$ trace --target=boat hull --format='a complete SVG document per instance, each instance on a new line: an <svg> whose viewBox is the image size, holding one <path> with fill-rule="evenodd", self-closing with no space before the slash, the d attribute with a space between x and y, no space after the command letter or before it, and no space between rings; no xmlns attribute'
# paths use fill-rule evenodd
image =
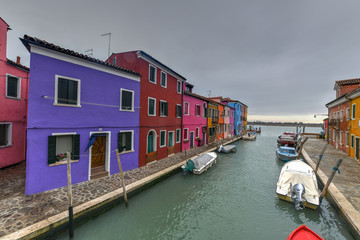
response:
<svg viewBox="0 0 360 240"><path fill-rule="evenodd" d="M305 225L302 225L297 228L288 236L287 240L323 240L323 238L322 238Z"/></svg>
<svg viewBox="0 0 360 240"><path fill-rule="evenodd" d="M276 150L276 154L277 158L281 160L286 162L297 159L298 156L296 155L288 155L282 154L277 151Z"/></svg>
<svg viewBox="0 0 360 240"><path fill-rule="evenodd" d="M315 210L319 207L319 205L313 204L306 201L304 201L304 207ZM292 204L291 197L287 195L284 195L277 193L277 195L280 200L285 200L283 201L291 202Z"/></svg>

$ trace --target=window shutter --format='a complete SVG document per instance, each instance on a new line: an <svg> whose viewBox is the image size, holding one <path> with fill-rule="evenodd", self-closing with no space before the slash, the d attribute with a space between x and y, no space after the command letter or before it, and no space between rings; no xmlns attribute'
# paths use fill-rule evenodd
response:
<svg viewBox="0 0 360 240"><path fill-rule="evenodd" d="M79 156L80 140L80 135L78 134L76 134L72 136L72 147L71 160L79 160Z"/></svg>
<svg viewBox="0 0 360 240"><path fill-rule="evenodd" d="M122 133L119 132L118 135L118 146L117 147L119 152L122 152L123 148L122 150Z"/></svg>
<svg viewBox="0 0 360 240"><path fill-rule="evenodd" d="M126 135L126 148L128 151L132 150L132 145L131 147L132 143L132 132L127 132Z"/></svg>
<svg viewBox="0 0 360 240"><path fill-rule="evenodd" d="M56 162L56 136L48 136L48 164L52 164Z"/></svg>

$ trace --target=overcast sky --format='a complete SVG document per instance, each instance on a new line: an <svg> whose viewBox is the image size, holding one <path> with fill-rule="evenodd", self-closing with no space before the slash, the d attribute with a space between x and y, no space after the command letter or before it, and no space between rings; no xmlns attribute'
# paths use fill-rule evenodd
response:
<svg viewBox="0 0 360 240"><path fill-rule="evenodd" d="M8 48L7 57L13 60L19 55L26 66L30 63L29 54L18 39L25 34L83 53L89 49L93 49L93 57L105 60L108 54L108 38L100 35L111 31L111 52L119 52L135 50L143 50L174 70L186 78L188 82L195 85L194 92L206 96L214 96L221 95L239 100L249 106L249 120L282 120L315 122L323 119L323 117L312 118L314 114L328 113L324 105L335 98L334 81L360 77L360 0L354 0L241 0L229 1L191 0L152 0L106 1L64 0L60 1L30 0L24 1L0 0L0 16L13 28L8 33Z"/></svg>

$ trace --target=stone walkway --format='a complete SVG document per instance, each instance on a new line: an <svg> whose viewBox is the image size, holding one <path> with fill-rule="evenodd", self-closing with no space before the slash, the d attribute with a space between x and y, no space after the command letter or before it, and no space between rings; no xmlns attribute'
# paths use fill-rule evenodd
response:
<svg viewBox="0 0 360 240"><path fill-rule="evenodd" d="M25 172L26 164L23 162L20 164L0 170L0 238L4 236L34 224L57 214L67 211L68 207L67 187L61 188L27 196L24 195L25 189ZM113 175L73 185L73 193L74 207L104 195L122 187L119 174ZM175 165L185 160L185 153L182 152L158 161L156 161L143 167L125 172L124 178L126 186L130 184L160 171ZM188 158L217 146L213 143L206 146L192 149L186 153L186 158Z"/></svg>

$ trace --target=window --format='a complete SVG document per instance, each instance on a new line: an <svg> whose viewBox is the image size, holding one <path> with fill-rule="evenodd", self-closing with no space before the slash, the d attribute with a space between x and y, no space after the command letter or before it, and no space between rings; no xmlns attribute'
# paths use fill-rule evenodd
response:
<svg viewBox="0 0 360 240"><path fill-rule="evenodd" d="M340 145L343 145L343 133L341 130L340 133L339 139Z"/></svg>
<svg viewBox="0 0 360 240"><path fill-rule="evenodd" d="M114 57L113 60L113 65L116 65L116 57Z"/></svg>
<svg viewBox="0 0 360 240"><path fill-rule="evenodd" d="M354 135L351 135L351 148L354 148Z"/></svg>
<svg viewBox="0 0 360 240"><path fill-rule="evenodd" d="M54 133L50 136L48 136L48 164L52 164L60 160L62 155L66 155L67 152L70 152L71 156L71 160L79 160L80 135L75 133Z"/></svg>
<svg viewBox="0 0 360 240"><path fill-rule="evenodd" d="M179 143L181 139L181 129L176 129L176 143Z"/></svg>
<svg viewBox="0 0 360 240"><path fill-rule="evenodd" d="M160 100L159 105L159 115L162 116L168 116L168 103L164 101Z"/></svg>
<svg viewBox="0 0 360 240"><path fill-rule="evenodd" d="M148 115L151 116L156 116L156 99L154 98L148 97Z"/></svg>
<svg viewBox="0 0 360 240"><path fill-rule="evenodd" d="M224 132L228 131L227 130L227 124L224 124Z"/></svg>
<svg viewBox="0 0 360 240"><path fill-rule="evenodd" d="M184 115L189 115L189 103L188 102L184 102Z"/></svg>
<svg viewBox="0 0 360 240"><path fill-rule="evenodd" d="M341 110L340 113L340 120L342 123L343 119L343 110Z"/></svg>
<svg viewBox="0 0 360 240"><path fill-rule="evenodd" d="M129 151L133 151L133 131L120 131L118 134L118 149L120 153L123 152Z"/></svg>
<svg viewBox="0 0 360 240"><path fill-rule="evenodd" d="M80 80L78 79L71 78L59 76L57 74L56 78L55 91L55 104L62 104L76 106L80 106Z"/></svg>
<svg viewBox="0 0 360 240"><path fill-rule="evenodd" d="M173 147L174 145L174 131L169 131L168 134L168 147Z"/></svg>
<svg viewBox="0 0 360 240"><path fill-rule="evenodd" d="M197 127L195 131L195 137L198 138L199 138L199 128Z"/></svg>
<svg viewBox="0 0 360 240"><path fill-rule="evenodd" d="M339 111L338 110L336 114L337 116L338 121L340 119L339 115Z"/></svg>
<svg viewBox="0 0 360 240"><path fill-rule="evenodd" d="M346 132L345 137L345 143L348 148L349 142L349 132Z"/></svg>
<svg viewBox="0 0 360 240"><path fill-rule="evenodd" d="M216 133L215 128L216 127L213 127L209 128L209 136L215 136L215 131Z"/></svg>
<svg viewBox="0 0 360 240"><path fill-rule="evenodd" d="M7 77L6 82L6 96L10 98L14 98L19 99L21 98L21 79L17 77L10 75L7 74L6 77Z"/></svg>
<svg viewBox="0 0 360 240"><path fill-rule="evenodd" d="M121 89L120 106L120 110L125 111L134 111L134 91L123 89Z"/></svg>
<svg viewBox="0 0 360 240"><path fill-rule="evenodd" d="M207 116L207 105L204 101L203 106L203 117L206 118Z"/></svg>
<svg viewBox="0 0 360 240"><path fill-rule="evenodd" d="M355 111L356 107L355 104L352 104L352 118L354 121L355 117Z"/></svg>
<svg viewBox="0 0 360 240"><path fill-rule="evenodd" d="M165 147L166 145L166 130L161 130L160 133L160 147Z"/></svg>
<svg viewBox="0 0 360 240"><path fill-rule="evenodd" d="M150 65L149 66L149 81L156 84L156 68L154 66Z"/></svg>
<svg viewBox="0 0 360 240"><path fill-rule="evenodd" d="M7 147L12 145L12 124L10 123L0 123L0 148L3 147Z"/></svg>
<svg viewBox="0 0 360 240"><path fill-rule="evenodd" d="M350 108L347 108L346 111L346 120L349 120L350 116ZM331 114L330 117L331 119Z"/></svg>
<svg viewBox="0 0 360 240"><path fill-rule="evenodd" d="M336 113L334 111L333 115L333 119L336 119Z"/></svg>
<svg viewBox="0 0 360 240"><path fill-rule="evenodd" d="M186 128L184 130L184 137L183 135L184 139L184 140L188 140L188 134L189 130L190 129Z"/></svg>
<svg viewBox="0 0 360 240"><path fill-rule="evenodd" d="M176 117L181 118L182 114L182 106L177 104L176 107Z"/></svg>
<svg viewBox="0 0 360 240"><path fill-rule="evenodd" d="M196 105L195 111L195 115L198 116L200 116L200 105Z"/></svg>
<svg viewBox="0 0 360 240"><path fill-rule="evenodd" d="M181 87L182 83L182 82L178 80L177 83L177 93L181 94L182 85Z"/></svg>
<svg viewBox="0 0 360 240"><path fill-rule="evenodd" d="M166 88L167 86L167 74L166 73L161 71L161 86Z"/></svg>

